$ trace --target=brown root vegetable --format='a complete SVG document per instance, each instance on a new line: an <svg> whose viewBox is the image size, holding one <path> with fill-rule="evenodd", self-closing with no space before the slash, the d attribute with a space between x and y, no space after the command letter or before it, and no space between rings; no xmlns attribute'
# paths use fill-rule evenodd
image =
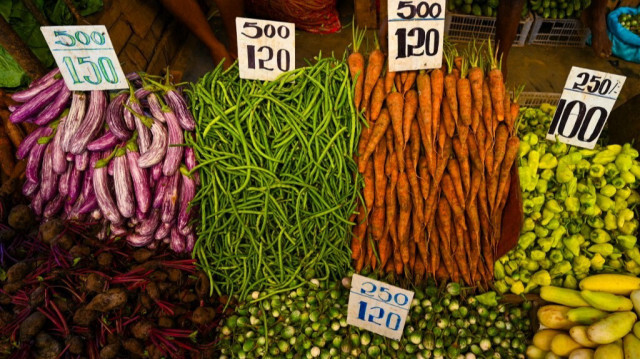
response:
<svg viewBox="0 0 640 359"><path fill-rule="evenodd" d="M119 307L126 303L127 297L126 291L122 288L113 288L104 293L96 295L86 307L89 310L93 310L101 312L107 312L114 309Z"/></svg>
<svg viewBox="0 0 640 359"><path fill-rule="evenodd" d="M385 135L390 123L390 118L387 109L383 109L378 120L373 126L373 128L370 133L368 141L365 148L363 152L358 160L358 164L359 170L362 174L366 170L366 166L368 161L370 157L376 150L379 144L385 136ZM386 140L385 143L386 146Z"/></svg>
<svg viewBox="0 0 640 359"><path fill-rule="evenodd" d="M85 288L88 292L92 292L101 293L104 289L106 281L104 277L99 275L96 273L91 273L87 275L85 283Z"/></svg>
<svg viewBox="0 0 640 359"><path fill-rule="evenodd" d="M137 339L133 338L129 338L124 340L123 340L122 344L124 348L125 349L129 352L136 355L144 355L144 346Z"/></svg>
<svg viewBox="0 0 640 359"><path fill-rule="evenodd" d="M36 357L40 359L54 359L58 357L62 352L62 345L50 335L42 332L36 336L34 343Z"/></svg>
<svg viewBox="0 0 640 359"><path fill-rule="evenodd" d="M23 279L32 269L32 264L27 262L18 262L9 268L6 272L6 281L9 283L14 283L19 281Z"/></svg>
<svg viewBox="0 0 640 359"><path fill-rule="evenodd" d="M192 316L192 320L195 324L199 325L203 325L211 323L214 320L216 313L215 309L210 307L197 307L193 312Z"/></svg>
<svg viewBox="0 0 640 359"><path fill-rule="evenodd" d="M133 254L133 258L139 263L143 263L148 261L151 256L153 255L153 251L150 250L145 248L143 248L136 250Z"/></svg>
<svg viewBox="0 0 640 359"><path fill-rule="evenodd" d="M115 358L118 354L120 348L120 344L118 343L113 343L115 344L110 344L105 346L101 349L99 354L100 358L101 359L111 359Z"/></svg>
<svg viewBox="0 0 640 359"><path fill-rule="evenodd" d="M149 334L149 333L153 327L153 325L147 321L142 320L135 323L131 328L131 332L135 338L142 340L146 340Z"/></svg>
<svg viewBox="0 0 640 359"><path fill-rule="evenodd" d="M82 326L87 326L93 322L97 318L98 314L96 311L87 309L86 307L82 307L77 309L73 317L73 323Z"/></svg>
<svg viewBox="0 0 640 359"><path fill-rule="evenodd" d="M84 343L83 339L79 336L75 335L71 335L65 339L65 343L68 347L68 349L70 353L78 355L83 353L84 349Z"/></svg>
<svg viewBox="0 0 640 359"><path fill-rule="evenodd" d="M33 225L35 221L35 217L32 210L28 206L23 204L20 204L13 207L10 212L8 218L8 225L14 229L20 231L28 230Z"/></svg>
<svg viewBox="0 0 640 359"><path fill-rule="evenodd" d="M44 326L47 320L46 316L39 311L35 311L26 318L20 325L19 333L19 337L21 342L27 342L37 334Z"/></svg>

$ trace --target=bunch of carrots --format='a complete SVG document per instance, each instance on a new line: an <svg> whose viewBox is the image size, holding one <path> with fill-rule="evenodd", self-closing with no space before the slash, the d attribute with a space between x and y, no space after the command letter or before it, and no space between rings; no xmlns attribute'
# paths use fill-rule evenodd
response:
<svg viewBox="0 0 640 359"><path fill-rule="evenodd" d="M370 53L366 69L363 55L358 52L359 42L354 40L354 50L348 60L355 87L355 103L366 119L369 127L363 129L359 142L357 164L364 178L364 192L357 213L351 219L355 223L351 244L352 256L357 272L367 267L389 273L411 275L416 282L430 276L440 279L462 280L470 285L482 285L493 279L493 265L502 225L502 215L509 192L511 171L519 148L519 141L515 131L519 108L516 100L512 101L505 87L499 61L490 43L486 46L471 43L462 57L452 45L447 45L445 52L446 64L441 68L426 71L384 72L385 56L378 48Z"/></svg>
<svg viewBox="0 0 640 359"><path fill-rule="evenodd" d="M18 124L13 124L9 119L10 112L7 107L15 104L11 99L9 95L0 90L0 184L5 186L0 188L0 193L12 193L19 187L17 186L19 178L24 176L26 165L26 160L16 162L15 157L15 151L26 135L34 130L36 126L30 123Z"/></svg>

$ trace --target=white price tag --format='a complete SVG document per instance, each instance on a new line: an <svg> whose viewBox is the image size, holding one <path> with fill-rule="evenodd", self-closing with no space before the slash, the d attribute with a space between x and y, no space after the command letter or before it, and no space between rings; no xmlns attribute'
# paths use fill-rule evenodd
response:
<svg viewBox="0 0 640 359"><path fill-rule="evenodd" d="M555 140L557 136L560 141L568 144L590 149L594 148L624 83L627 77L578 67L572 67L559 102L547 135L547 139Z"/></svg>
<svg viewBox="0 0 640 359"><path fill-rule="evenodd" d="M105 26L101 25L90 26L45 26L40 28L68 88L73 91L110 90L125 89L129 87Z"/></svg>
<svg viewBox="0 0 640 359"><path fill-rule="evenodd" d="M279 75L295 68L295 25L291 23L237 17L236 24L239 66L240 77L244 79L264 80L269 81L275 80Z"/></svg>
<svg viewBox="0 0 640 359"><path fill-rule="evenodd" d="M397 341L401 339L414 292L406 290L372 279L360 275L354 274L352 278L350 295L348 305L348 312L347 323L387 337Z"/></svg>
<svg viewBox="0 0 640 359"><path fill-rule="evenodd" d="M445 0L388 0L388 39L389 66L390 70L395 72L399 71L416 70L432 68L438 68L442 66L442 56L445 13Z"/></svg>

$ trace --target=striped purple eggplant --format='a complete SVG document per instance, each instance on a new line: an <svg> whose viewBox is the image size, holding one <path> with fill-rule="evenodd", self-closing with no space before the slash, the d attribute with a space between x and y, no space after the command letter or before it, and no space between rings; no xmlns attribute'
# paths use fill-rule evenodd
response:
<svg viewBox="0 0 640 359"><path fill-rule="evenodd" d="M162 177L162 163L159 163L152 167L151 172L152 177L153 181L157 183Z"/></svg>
<svg viewBox="0 0 640 359"><path fill-rule="evenodd" d="M178 215L178 228L182 230L188 227L188 225L190 218L190 210L189 206L195 195L196 191L196 186L194 180L185 174L181 174L182 180L181 182L182 184L180 192L180 205Z"/></svg>
<svg viewBox="0 0 640 359"><path fill-rule="evenodd" d="M40 190L43 202L47 202L55 197L57 190L57 179L58 177L55 173L53 169L53 144L51 141L46 147L42 162L41 174L41 178L40 182L41 186L41 190Z"/></svg>
<svg viewBox="0 0 640 359"><path fill-rule="evenodd" d="M185 150L185 162L186 168L190 171L192 171L197 165L196 156L195 158L195 153L192 147L186 147ZM200 185L200 179L199 172L196 170L191 173L193 179L197 187Z"/></svg>
<svg viewBox="0 0 640 359"><path fill-rule="evenodd" d="M178 253L182 253L185 249L186 247L186 238L181 235L174 227L171 231L171 237L170 246L172 250Z"/></svg>
<svg viewBox="0 0 640 359"><path fill-rule="evenodd" d="M158 182L155 189L152 205L152 208L161 208L169 183L169 177L165 177L163 176Z"/></svg>
<svg viewBox="0 0 640 359"><path fill-rule="evenodd" d="M37 114L45 108L58 94L66 86L61 78L42 91L25 103L19 107L11 114L9 118L12 123L20 123Z"/></svg>
<svg viewBox="0 0 640 359"><path fill-rule="evenodd" d="M145 220L141 221L140 225L135 229L136 233L143 236L153 236L160 223L160 212L158 209L154 209Z"/></svg>
<svg viewBox="0 0 640 359"><path fill-rule="evenodd" d="M92 182L89 175L83 178L83 172L79 171L72 163L68 166L73 168L69 178L67 201L71 203L75 203L82 191L84 181L85 182Z"/></svg>
<svg viewBox="0 0 640 359"><path fill-rule="evenodd" d="M85 172L84 177L85 175L85 180L82 187L82 194L85 198L89 196L93 191L93 183L92 178L95 170L96 164L101 158L101 154L96 152L92 152L90 156L89 164L88 168Z"/></svg>
<svg viewBox="0 0 640 359"><path fill-rule="evenodd" d="M184 142L183 133L174 113L170 110L164 113L168 129L168 147L163 165L163 174L166 176L171 176L175 174L179 167L183 153L183 147L181 146Z"/></svg>
<svg viewBox="0 0 640 359"><path fill-rule="evenodd" d="M125 75L127 80L131 82L141 80L141 79L140 75L136 72L132 72Z"/></svg>
<svg viewBox="0 0 640 359"><path fill-rule="evenodd" d="M127 236L127 243L135 247L141 247L146 246L152 242L153 240L153 236L144 236L134 233L132 233Z"/></svg>
<svg viewBox="0 0 640 359"><path fill-rule="evenodd" d="M42 126L47 124L58 118L67 107L69 100L71 97L71 91L64 85L51 104L50 104L39 113L34 122L36 124Z"/></svg>
<svg viewBox="0 0 640 359"><path fill-rule="evenodd" d="M111 224L110 227L111 236L122 237L126 236L128 232L127 228L119 225Z"/></svg>
<svg viewBox="0 0 640 359"><path fill-rule="evenodd" d="M27 181L35 182L40 183L39 175L39 171L43 156L46 148L46 144L42 144L36 143L30 153L27 162L25 173Z"/></svg>
<svg viewBox="0 0 640 359"><path fill-rule="evenodd" d="M87 168L89 164L89 160L90 152L86 151L76 155L74 158L75 165L78 170L81 171L85 171Z"/></svg>
<svg viewBox="0 0 640 359"><path fill-rule="evenodd" d="M61 142L62 126L66 118L62 118L59 124L54 137L51 143L53 147L52 146L53 156L52 160L53 162L53 169L56 174L61 174L65 173L67 169L67 165L66 156L64 152L61 147Z"/></svg>
<svg viewBox="0 0 640 359"><path fill-rule="evenodd" d="M72 99L68 115L64 125L64 132L62 138L62 147L65 152L70 152L71 148L71 144L77 131L85 116L87 103L87 95L83 92L74 92L72 95Z"/></svg>
<svg viewBox="0 0 640 359"><path fill-rule="evenodd" d="M34 213L38 217L42 215L42 214L44 203L42 199L41 192L38 192L34 197L31 202L31 207Z"/></svg>
<svg viewBox="0 0 640 359"><path fill-rule="evenodd" d="M36 96L41 92L53 84L58 80L57 76L60 72L58 68L56 68L44 76L34 81L30 84L29 88L12 94L11 97L14 101L22 103L26 102Z"/></svg>
<svg viewBox="0 0 640 359"><path fill-rule="evenodd" d="M180 184L180 179L181 175L177 173L168 180L168 185L165 191L164 197L162 202L161 215L161 219L163 223L173 222L175 219L177 204L179 198Z"/></svg>
<svg viewBox="0 0 640 359"><path fill-rule="evenodd" d="M35 193L39 188L39 183L37 182L27 180L24 184L22 190L23 195L29 197Z"/></svg>
<svg viewBox="0 0 640 359"><path fill-rule="evenodd" d="M147 98L150 111L153 117L157 120L163 123L165 123L164 113L162 109L162 106L156 94L155 93L151 93Z"/></svg>
<svg viewBox="0 0 640 359"><path fill-rule="evenodd" d="M135 203L131 178L128 167L127 160L124 154L118 155L111 161L114 163L114 172L113 179L117 206L122 216L129 219L135 215Z"/></svg>
<svg viewBox="0 0 640 359"><path fill-rule="evenodd" d="M93 141L87 145L87 151L100 151L111 150L122 140L116 136L110 129L104 134L100 137Z"/></svg>
<svg viewBox="0 0 640 359"><path fill-rule="evenodd" d="M151 194L148 171L139 167L139 153L133 150L127 149L127 155L126 153L128 167L133 184L136 199L137 207L142 213L147 213L151 204Z"/></svg>
<svg viewBox="0 0 640 359"><path fill-rule="evenodd" d="M186 245L185 252L188 253L192 253L193 250L195 245L196 238L194 233L188 233L190 234L186 235Z"/></svg>
<svg viewBox="0 0 640 359"><path fill-rule="evenodd" d="M93 176L93 185L98 204L103 213L104 217L113 223L120 224L122 219L109 188L107 169L106 167L102 167L94 169Z"/></svg>
<svg viewBox="0 0 640 359"><path fill-rule="evenodd" d="M129 96L125 93L121 93L112 99L109 105L105 116L105 120L111 132L118 138L122 140L127 140L131 135L131 131L127 127L124 121L123 116L123 104L126 99Z"/></svg>
<svg viewBox="0 0 640 359"><path fill-rule="evenodd" d="M153 237L157 240L162 240L166 238L170 235L171 227L172 229L172 224L170 223L161 223L158 227Z"/></svg>
<svg viewBox="0 0 640 359"><path fill-rule="evenodd" d="M195 130L195 121L192 115L188 109L186 102L182 95L176 90L170 89L172 90L167 91L164 97L166 103L173 111L180 125L184 130L191 131Z"/></svg>
<svg viewBox="0 0 640 359"><path fill-rule="evenodd" d="M147 152L151 146L152 141L150 128L145 125L142 120L139 116L135 116L134 121L136 130L138 135L137 144L138 144L140 153L143 154L147 153Z"/></svg>
<svg viewBox="0 0 640 359"><path fill-rule="evenodd" d="M141 168L149 168L161 162L165 157L167 149L167 133L164 126L157 121L154 121L151 130L152 142L148 148L148 150L141 155L138 164Z"/></svg>
<svg viewBox="0 0 640 359"><path fill-rule="evenodd" d="M112 159L107 166L107 171L109 176L113 176L114 174L114 163Z"/></svg>
<svg viewBox="0 0 640 359"><path fill-rule="evenodd" d="M58 193L66 197L69 193L69 181L73 172L74 168L73 164L69 164L66 169L66 170L61 176L58 185Z"/></svg>
<svg viewBox="0 0 640 359"><path fill-rule="evenodd" d="M16 157L19 159L24 159L30 152L37 143L38 139L42 137L48 137L53 133L53 129L48 126L43 127L39 127L33 132L24 139L20 144L16 152Z"/></svg>
<svg viewBox="0 0 640 359"><path fill-rule="evenodd" d="M82 215L90 213L96 210L99 210L99 206L98 204L97 197L95 194L91 193L86 197L82 200L81 204L78 208L78 214Z"/></svg>
<svg viewBox="0 0 640 359"><path fill-rule="evenodd" d="M65 200L64 196L60 194L58 194L54 199L48 202L44 209L43 216L45 218L51 218L53 217L60 212L63 208Z"/></svg>
<svg viewBox="0 0 640 359"><path fill-rule="evenodd" d="M107 104L107 100L106 93L102 91L91 91L89 102L89 104L86 115L79 127L71 145L70 153L79 154L85 151L87 145L98 133L101 129L104 121L104 115Z"/></svg>

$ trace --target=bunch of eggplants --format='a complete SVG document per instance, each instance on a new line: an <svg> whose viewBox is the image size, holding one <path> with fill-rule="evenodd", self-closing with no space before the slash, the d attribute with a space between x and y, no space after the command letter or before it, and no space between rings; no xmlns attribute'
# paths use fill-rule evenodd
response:
<svg viewBox="0 0 640 359"><path fill-rule="evenodd" d="M195 122L180 91L166 81L147 75L134 73L127 75L131 89L115 94L105 91L71 92L61 78L58 70L54 70L24 90L13 94L12 98L22 105L11 108L10 121L17 123L27 121L41 126L22 141L17 151L18 159L27 158L26 177L23 192L31 201L31 207L37 215L46 219L59 215L65 218L77 220L104 221L105 235L123 237L132 245L155 247L159 241L165 241L175 252L192 252L195 238L190 221L190 202L195 195L199 177L195 172L196 162L193 150L185 145L184 136L195 128Z"/></svg>

